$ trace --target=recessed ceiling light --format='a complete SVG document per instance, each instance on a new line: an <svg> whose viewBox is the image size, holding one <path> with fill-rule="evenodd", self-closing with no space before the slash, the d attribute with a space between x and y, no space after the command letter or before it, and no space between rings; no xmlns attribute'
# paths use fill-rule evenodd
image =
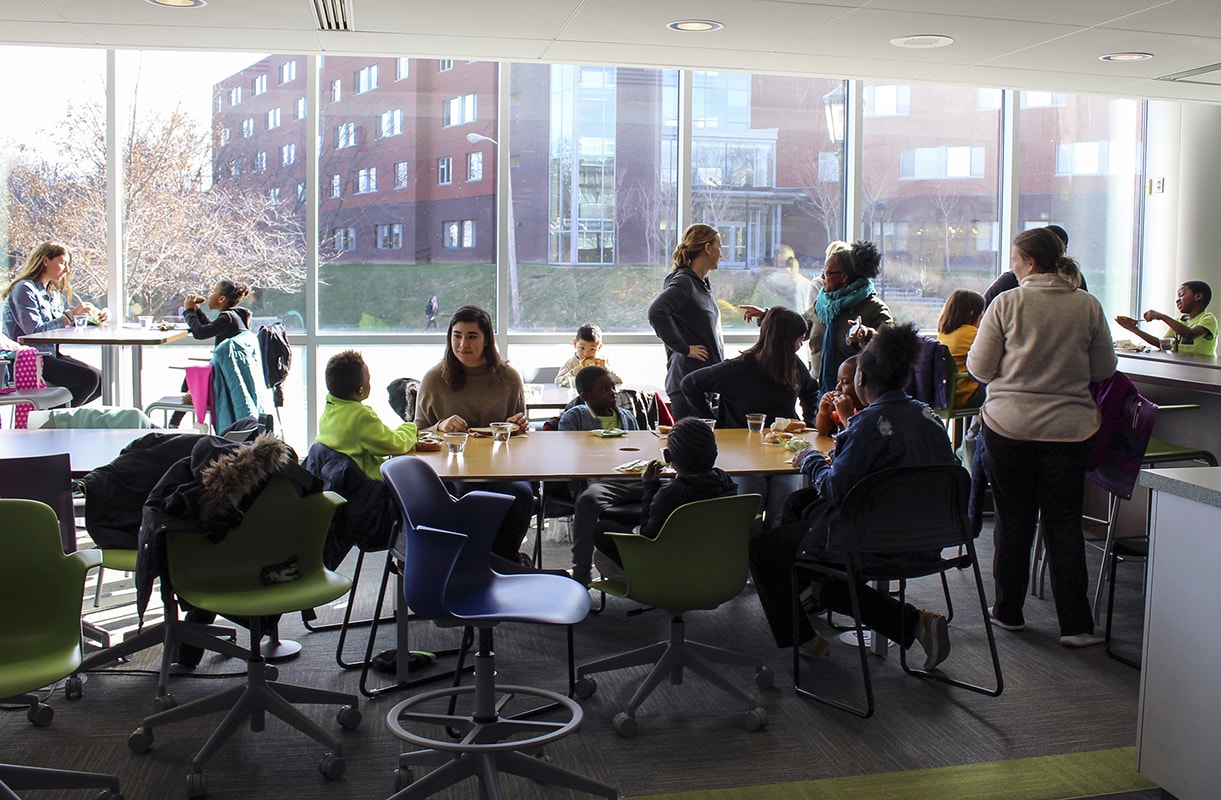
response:
<svg viewBox="0 0 1221 800"><path fill-rule="evenodd" d="M675 31L690 32L707 32L719 30L723 28L723 24L715 21L707 20L678 20L667 23L667 27Z"/></svg>
<svg viewBox="0 0 1221 800"><path fill-rule="evenodd" d="M165 7L180 8L196 8L206 6L206 0L145 0L151 4Z"/></svg>
<svg viewBox="0 0 1221 800"><path fill-rule="evenodd" d="M912 49L932 49L947 46L954 43L954 38L946 35L927 34L923 35L915 35L903 36L890 39L890 44L898 47Z"/></svg>
<svg viewBox="0 0 1221 800"><path fill-rule="evenodd" d="M1124 52L1120 53L1113 53L1100 56L1099 60L1106 62L1133 62L1149 60L1155 57L1151 54L1142 52Z"/></svg>

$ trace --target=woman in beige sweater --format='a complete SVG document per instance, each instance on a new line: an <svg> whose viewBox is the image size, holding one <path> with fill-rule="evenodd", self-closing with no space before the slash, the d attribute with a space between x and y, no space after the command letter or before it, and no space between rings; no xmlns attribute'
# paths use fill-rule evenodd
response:
<svg viewBox="0 0 1221 800"><path fill-rule="evenodd" d="M502 359L495 342L490 315L483 309L473 306L463 306L455 312L449 323L446 350L442 361L427 372L421 381L414 420L419 430L453 431L458 432L503 421L516 424L523 433L528 427L522 380L518 372ZM454 486L460 494L478 488L512 495L516 500L507 514L493 543L492 552L512 562L519 562L519 548L529 526L535 505L533 490L528 482L506 481Z"/></svg>
<svg viewBox="0 0 1221 800"><path fill-rule="evenodd" d="M1048 229L1031 229L1016 237L1011 257L1020 288L999 295L987 309L966 360L969 372L989 389L981 412L987 465L997 512L994 565L995 600L991 616L1000 627L1013 631L1024 629L1023 605L1027 592L1031 550L1038 521L1042 518L1062 646L1081 647L1100 643L1103 638L1093 635L1093 619L1087 594L1088 579L1081 525L1084 479L1092 438L1099 426L1099 412L1088 385L1114 373L1116 360L1106 318L1097 299L1076 287L1077 264L1063 255L1063 243Z"/></svg>

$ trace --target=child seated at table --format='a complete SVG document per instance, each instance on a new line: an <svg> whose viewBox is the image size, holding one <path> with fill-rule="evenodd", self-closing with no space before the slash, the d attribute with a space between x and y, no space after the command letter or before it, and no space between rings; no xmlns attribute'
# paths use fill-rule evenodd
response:
<svg viewBox="0 0 1221 800"><path fill-rule="evenodd" d="M858 357L854 355L844 360L837 371L837 381L834 389L823 394L820 400L814 426L819 436L830 436L844 430L853 415L859 411L862 405L856 394L854 382Z"/></svg>
<svg viewBox="0 0 1221 800"><path fill-rule="evenodd" d="M640 482L633 480L591 481L588 486L573 487L577 493L573 521L573 565L571 574L574 579L586 585L590 582L594 547L594 529L603 511L610 506L641 501L642 492ZM613 429L638 430L637 423L633 415L617 406L616 378L602 366L586 366L575 375L576 388L583 403L568 409L559 418L558 429L562 431L588 431Z"/></svg>
<svg viewBox="0 0 1221 800"><path fill-rule="evenodd" d="M380 464L389 456L406 454L415 447L417 440L417 425L413 422L404 422L396 428L391 428L384 423L373 409L362 402L369 397L371 389L371 375L359 351L347 350L332 357L326 367L325 380L328 391L316 441L353 459L370 478L381 482Z"/></svg>
<svg viewBox="0 0 1221 800"><path fill-rule="evenodd" d="M1217 322L1215 315L1205 310L1211 299L1211 287L1204 281L1187 281L1178 287L1175 304L1181 316L1176 319L1167 314L1152 309L1144 312L1143 318L1145 322L1162 321L1169 327L1164 337L1173 339L1172 349L1180 353L1213 356L1216 350ZM1139 320L1125 316L1117 316L1116 321L1120 326L1136 334L1155 348L1159 348L1161 344L1157 338L1139 329Z"/></svg>
<svg viewBox="0 0 1221 800"><path fill-rule="evenodd" d="M622 382L618 375L610 371L607 359L599 356L602 345L602 332L599 326L593 323L585 323L579 327L573 342L575 353L561 367L554 382L563 386L573 386L576 374L586 367L595 366L606 368L616 384Z"/></svg>
<svg viewBox="0 0 1221 800"><path fill-rule="evenodd" d="M955 361L957 373L968 376L958 378L955 394L954 408L976 408L982 405L986 394L986 388L967 375L966 356L978 332L978 325L986 305L985 297L980 293L965 289L956 289L948 297L938 320L938 341L946 345Z"/></svg>
<svg viewBox="0 0 1221 800"><path fill-rule="evenodd" d="M675 469L675 478L662 485L660 480L662 463L654 459L641 476L642 509L639 534L656 539L666 520L675 509L687 503L737 494L737 486L725 472L715 466L718 453L714 432L705 422L693 417L678 420L671 430L662 457ZM624 580L622 562L613 538L600 530L594 534L595 553L594 561L604 578Z"/></svg>

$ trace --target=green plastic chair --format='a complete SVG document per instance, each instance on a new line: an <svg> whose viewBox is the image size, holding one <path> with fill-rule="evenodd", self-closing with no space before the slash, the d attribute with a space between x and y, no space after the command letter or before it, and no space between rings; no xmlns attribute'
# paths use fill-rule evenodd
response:
<svg viewBox="0 0 1221 800"><path fill-rule="evenodd" d="M26 716L37 726L50 725L55 710L39 701L35 691L73 674L81 660L81 601L86 570L99 565L102 556L94 549L65 554L61 545L59 523L55 512L42 502L20 499L0 500L0 519L5 520L0 537L0 548L5 554L6 577L0 584L0 697L31 706ZM0 797L15 797L15 789L103 788L102 800L121 800L118 778L112 775L0 763Z"/></svg>
<svg viewBox="0 0 1221 800"><path fill-rule="evenodd" d="M625 710L614 717L614 729L623 737L636 735L636 710L664 678L673 684L680 685L686 668L747 703L740 720L749 731L765 728L768 716L757 700L710 665L715 662L755 667L756 685L762 690L773 686L774 676L762 659L686 639L684 612L714 608L736 597L747 583L750 530L761 502L759 494L746 494L689 503L674 510L655 539L628 533L612 533L623 562L627 581L604 580L591 583L591 588L666 611L670 618L669 639L628 652L598 660L577 668L576 696L587 699L598 687L591 674L633 666L653 664L652 671L632 697Z"/></svg>
<svg viewBox="0 0 1221 800"><path fill-rule="evenodd" d="M165 548L170 584L174 593L192 605L232 618L246 618L250 626L250 648L246 683L147 717L127 741L134 754L151 749L155 727L224 710L229 712L193 760L187 779L187 797L200 798L208 793L204 765L248 719L251 731L262 732L267 712L329 747L318 768L327 778L338 779L346 769L340 741L292 705L296 703L340 704L337 721L344 729L354 730L362 721L357 698L351 694L279 683L277 669L267 665L260 649L265 617L304 611L334 600L348 592L351 580L325 568L322 559L324 541L335 509L344 500L330 491L299 496L293 484L283 477L272 477L248 510L241 524L214 544L208 536L166 532Z"/></svg>

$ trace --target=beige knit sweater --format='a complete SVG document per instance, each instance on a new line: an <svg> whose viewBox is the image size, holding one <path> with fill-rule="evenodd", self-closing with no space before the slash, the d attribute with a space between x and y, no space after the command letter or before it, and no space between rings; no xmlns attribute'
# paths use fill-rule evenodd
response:
<svg viewBox="0 0 1221 800"><path fill-rule="evenodd" d="M971 375L989 387L981 415L990 428L1007 437L1020 440L1067 442L1083 441L1093 435L1099 427L1099 411L1089 390L1089 383L1107 378L1115 372L1116 358L1105 314L1097 299L1053 274L1034 273L1021 281L1019 288L999 295L986 310L966 360Z"/></svg>
<svg viewBox="0 0 1221 800"><path fill-rule="evenodd" d="M503 382L495 381L489 366L466 370L466 382L462 389L455 392L441 379L441 365L437 364L427 372L421 382L414 421L420 430L434 427L439 421L453 415L461 416L470 427L485 427L494 422L506 421L510 416L526 411L522 381L518 372L511 367L506 367Z"/></svg>

